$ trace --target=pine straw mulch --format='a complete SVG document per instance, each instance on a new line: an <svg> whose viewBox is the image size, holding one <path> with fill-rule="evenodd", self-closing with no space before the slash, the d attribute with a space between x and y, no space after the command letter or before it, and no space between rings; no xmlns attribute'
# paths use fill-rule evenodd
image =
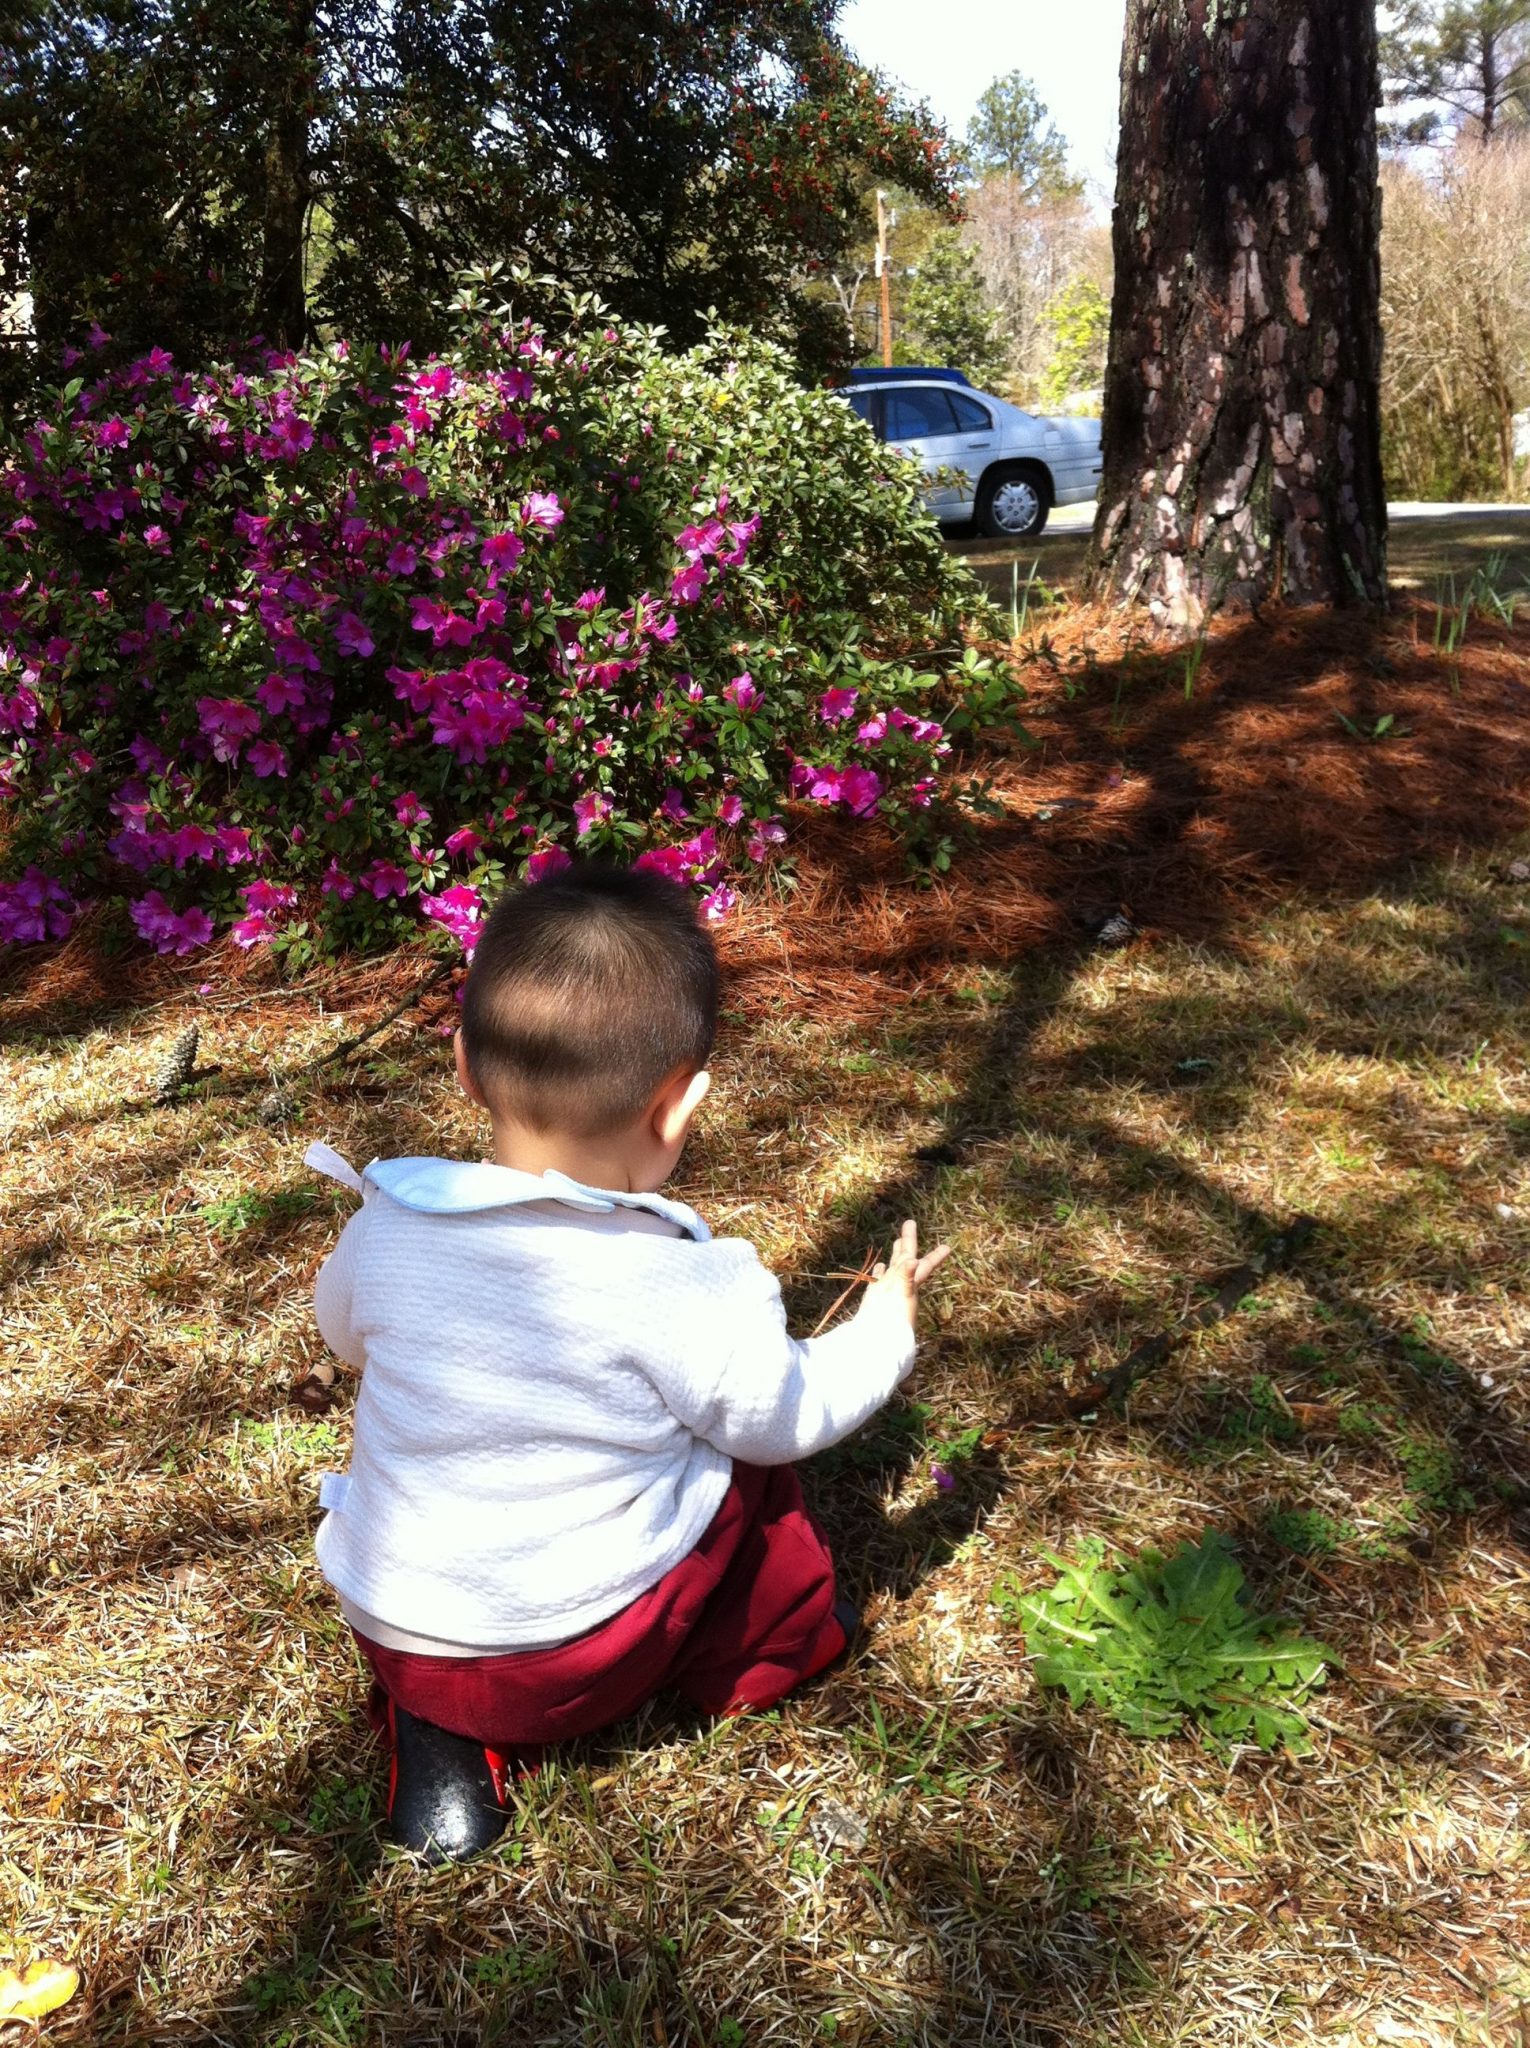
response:
<svg viewBox="0 0 1530 2048"><path fill-rule="evenodd" d="M85 940L12 970L0 1007L7 1149L0 1164L0 1442L8 1481L0 1521L0 1958L69 1955L87 1982L49 2034L75 2043L386 2044L1026 2043L1042 2048L1513 2043L1530 2012L1530 1707L1526 1264L1530 1205L1527 635L1474 628L1454 681L1403 613L1385 624L1279 617L1215 635L1188 705L1182 664L1072 614L1028 650L1036 747L990 761L995 807L931 888L824 828L806 835L796 894L755 904L729 933L730 1009L715 1093L681 1190L779 1264L805 1326L901 1212L956 1243L912 1395L809 1475L871 1635L848 1669L777 1716L708 1730L661 1712L580 1749L527 1791L503 1851L470 1871L429 1874L377 1850L381 1763L361 1720L357 1663L312 1564L315 1473L344 1461L351 1388L324 1418L295 1412L289 1390L316 1356L309 1281L348 1204L300 1165L315 1135L348 1152L472 1149L479 1135L445 1071L442 1002L303 1086L293 1125L258 1122L260 1077L331 1047L401 998L421 964L401 957L283 989L262 965L104 963ZM1311 1757L1218 1756L1190 1736L1146 1744L1040 1690L990 1593L1002 1572L1044 1583L1042 1553L1097 1535L1131 1551L1214 1526L1233 1540L1257 1598L1331 1644L1342 1664L1315 1709ZM1062 1397L1178 1316L1269 1227L1305 1210L1318 1226L1300 1263L1168 1360L1119 1412L1073 1420ZM171 1108L142 1104L153 1065L191 1017L224 1073ZM1097 943L1099 921L1124 907L1139 935L1119 951Z"/></svg>

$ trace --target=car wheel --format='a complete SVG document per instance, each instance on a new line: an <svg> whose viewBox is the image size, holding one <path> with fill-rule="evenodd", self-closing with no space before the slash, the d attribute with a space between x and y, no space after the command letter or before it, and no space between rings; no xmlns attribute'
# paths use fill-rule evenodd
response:
<svg viewBox="0 0 1530 2048"><path fill-rule="evenodd" d="M991 538L1021 540L1037 537L1046 526L1051 506L1051 484L1047 473L1039 464L1021 463L992 472L983 482L977 509L978 524L982 533Z"/></svg>

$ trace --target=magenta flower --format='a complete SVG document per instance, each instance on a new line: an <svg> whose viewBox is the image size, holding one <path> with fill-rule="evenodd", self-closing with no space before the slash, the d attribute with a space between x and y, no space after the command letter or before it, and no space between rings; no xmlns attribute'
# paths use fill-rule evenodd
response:
<svg viewBox="0 0 1530 2048"><path fill-rule="evenodd" d="M702 901L700 907L702 918L706 923L714 925L723 922L736 906L738 899L736 891L726 884L718 884Z"/></svg>
<svg viewBox="0 0 1530 2048"><path fill-rule="evenodd" d="M857 736L860 742L867 745L876 745L886 738L888 727L888 720L884 714L878 712L859 726Z"/></svg>
<svg viewBox="0 0 1530 2048"><path fill-rule="evenodd" d="M33 944L66 937L79 907L64 885L34 865L29 865L17 881L0 883L0 943Z"/></svg>
<svg viewBox="0 0 1530 2048"><path fill-rule="evenodd" d="M159 891L152 891L130 905L130 915L140 935L160 953L183 957L211 940L213 935L212 919L204 909L194 906L183 912L176 912Z"/></svg>
<svg viewBox="0 0 1530 2048"><path fill-rule="evenodd" d="M710 573L705 563L701 561L693 561L674 573L671 580L669 594L671 601L681 605L690 605L698 600L709 579Z"/></svg>
<svg viewBox="0 0 1530 2048"><path fill-rule="evenodd" d="M939 1492L949 1493L955 1489L956 1481L952 1474L940 1463L931 1461L930 1475Z"/></svg>
<svg viewBox="0 0 1530 2048"><path fill-rule="evenodd" d="M410 495L420 498L427 496L429 491L429 482L424 473L417 467L410 466L400 471L398 480L403 489Z"/></svg>
<svg viewBox="0 0 1530 2048"><path fill-rule="evenodd" d="M169 765L169 758L162 749L143 735L138 735L130 742L129 752L140 774L149 775L162 775Z"/></svg>
<svg viewBox="0 0 1530 2048"><path fill-rule="evenodd" d="M216 834L219 850L226 865L231 867L255 862L258 858L252 846L250 831L246 828L226 825L219 828Z"/></svg>
<svg viewBox="0 0 1530 2048"><path fill-rule="evenodd" d="M527 865L526 878L529 883L535 884L572 865L571 856L561 847L553 846L531 856Z"/></svg>
<svg viewBox="0 0 1530 2048"><path fill-rule="evenodd" d="M853 714L857 702L858 692L850 688L835 687L824 693L819 702L819 716L826 723L842 722Z"/></svg>
<svg viewBox="0 0 1530 2048"><path fill-rule="evenodd" d="M146 527L143 537L146 545L151 551L164 554L170 551L170 539L164 528L156 524Z"/></svg>
<svg viewBox="0 0 1530 2048"><path fill-rule="evenodd" d="M453 858L471 859L484 842L484 836L471 826L459 828L445 839L445 851Z"/></svg>
<svg viewBox="0 0 1530 2048"><path fill-rule="evenodd" d="M485 917L484 905L478 891L467 885L457 885L435 895L421 895L420 906L422 914L438 923L458 941L466 955L471 956L477 944Z"/></svg>
<svg viewBox="0 0 1530 2048"><path fill-rule="evenodd" d="M747 851L751 859L757 863L762 863L769 858L771 848L784 842L786 837L785 825L777 817L756 824L747 843Z"/></svg>
<svg viewBox="0 0 1530 2048"><path fill-rule="evenodd" d="M414 791L407 791L396 797L393 806L398 823L408 826L430 822L431 813L422 800Z"/></svg>
<svg viewBox="0 0 1530 2048"><path fill-rule="evenodd" d="M745 814L745 807L740 797L735 793L729 793L719 802L717 815L722 824L729 827L737 826L742 820Z"/></svg>
<svg viewBox="0 0 1530 2048"><path fill-rule="evenodd" d="M347 610L341 614L335 625L334 636L337 647L342 654L363 659L374 652L374 641L365 621L355 612Z"/></svg>
<svg viewBox="0 0 1530 2048"><path fill-rule="evenodd" d="M357 892L357 886L354 880L345 874L333 857L326 868L320 884L323 893L335 896L340 901L350 900Z"/></svg>
<svg viewBox="0 0 1530 2048"><path fill-rule="evenodd" d="M285 778L290 770L288 756L284 747L269 739L263 738L255 741L249 747L246 756L246 765L256 777L263 779L271 777Z"/></svg>
<svg viewBox="0 0 1530 2048"><path fill-rule="evenodd" d="M840 799L853 815L864 818L874 815L883 787L881 779L874 771L864 767L850 766L841 772L839 793Z"/></svg>
<svg viewBox="0 0 1530 2048"><path fill-rule="evenodd" d="M583 837L612 814L613 806L610 799L602 793L590 792L576 799L573 805L573 812L578 836Z"/></svg>
<svg viewBox="0 0 1530 2048"><path fill-rule="evenodd" d="M486 537L480 551L480 558L495 577L512 571L525 551L525 542L517 535L507 530Z"/></svg>
<svg viewBox="0 0 1530 2048"><path fill-rule="evenodd" d="M524 525L537 527L546 531L553 531L565 517L563 506L554 492L531 492L521 507L521 517Z"/></svg>
<svg viewBox="0 0 1530 2048"><path fill-rule="evenodd" d="M269 714L278 715L303 704L306 697L306 686L302 678L274 671L268 674L256 691L257 700Z"/></svg>
<svg viewBox="0 0 1530 2048"><path fill-rule="evenodd" d="M410 890L410 881L406 870L396 863L380 860L373 863L357 877L358 885L380 901L393 897L406 897Z"/></svg>
<svg viewBox="0 0 1530 2048"><path fill-rule="evenodd" d="M751 676L746 672L733 680L722 692L724 699L732 703L741 714L747 715L760 703L762 693L753 682Z"/></svg>
<svg viewBox="0 0 1530 2048"><path fill-rule="evenodd" d="M219 843L214 833L197 824L189 824L162 838L161 857L169 858L177 870L181 870L191 861L212 861L219 851Z"/></svg>
<svg viewBox="0 0 1530 2048"><path fill-rule="evenodd" d="M417 550L412 546L402 542L394 545L390 550L385 561L385 566L392 575L407 576L415 571L418 561Z"/></svg>
<svg viewBox="0 0 1530 2048"><path fill-rule="evenodd" d="M690 814L690 809L681 790L671 785L665 792L660 804L660 810L666 817L675 822L683 822Z"/></svg>
<svg viewBox="0 0 1530 2048"><path fill-rule="evenodd" d="M683 883L690 879L689 864L681 848L672 846L647 849L633 864L635 868L655 872L677 883Z"/></svg>
<svg viewBox="0 0 1530 2048"><path fill-rule="evenodd" d="M585 590L575 599L575 608L586 613L591 613L598 609L605 600L606 589L602 586Z"/></svg>
<svg viewBox="0 0 1530 2048"><path fill-rule="evenodd" d="M238 701L202 697L197 700L198 721L202 731L211 741L214 759L230 764L237 760L243 743L259 731L261 721L259 710Z"/></svg>
<svg viewBox="0 0 1530 2048"><path fill-rule="evenodd" d="M130 438L130 428L120 416L112 416L102 422L97 430L96 438L99 445L106 448L118 448L127 446Z"/></svg>

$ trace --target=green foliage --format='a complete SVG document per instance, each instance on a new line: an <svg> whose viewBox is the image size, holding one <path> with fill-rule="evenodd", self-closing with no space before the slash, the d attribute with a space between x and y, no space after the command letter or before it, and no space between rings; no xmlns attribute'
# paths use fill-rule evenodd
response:
<svg viewBox="0 0 1530 2048"><path fill-rule="evenodd" d="M1088 278L1075 278L1052 302L1045 315L1053 337L1053 350L1040 384L1039 401L1042 410L1058 410L1073 393L1094 388L1103 382L1110 318L1110 303L1100 286Z"/></svg>
<svg viewBox="0 0 1530 2048"><path fill-rule="evenodd" d="M1065 141L1051 122L1048 111L1028 77L1017 70L994 79L980 97L965 138L965 154L970 168L979 176L999 174L1015 179L1023 199L1076 197L1083 191L1082 182L1070 174Z"/></svg>
<svg viewBox="0 0 1530 2048"><path fill-rule="evenodd" d="M1275 1619L1251 1614L1245 1604L1242 1572L1220 1538L1209 1532L1198 1544L1183 1544L1168 1557L1149 1547L1135 1564L1108 1563L1105 1545L1085 1543L1077 1563L1047 1554L1060 1576L1045 1592L1023 1594L1012 1577L1000 1580L993 1597L1002 1614L1023 1626L1039 1683L1065 1688L1074 1705L1097 1705L1139 1737L1170 1736L1193 1716L1218 1748L1251 1738L1268 1751L1282 1745L1298 1754L1310 1746L1300 1705L1323 1679L1331 1653L1317 1642L1290 1634Z"/></svg>
<svg viewBox="0 0 1530 2048"><path fill-rule="evenodd" d="M1430 106L1389 131L1389 140L1412 145L1436 138L1443 120L1451 116L1484 138L1506 125L1523 126L1530 118L1530 0L1402 0L1391 9L1391 28L1382 36L1382 64L1388 99L1395 105L1425 100Z"/></svg>
<svg viewBox="0 0 1530 2048"><path fill-rule="evenodd" d="M1332 1518L1317 1509L1275 1509L1266 1516L1265 1526L1271 1537L1284 1548L1300 1556L1310 1557L1331 1556L1346 1544L1355 1541L1357 1532L1353 1524Z"/></svg>
<svg viewBox="0 0 1530 2048"><path fill-rule="evenodd" d="M843 328L807 287L855 234L865 182L893 182L942 207L951 182L943 136L848 55L832 29L837 6L794 0L698 0L682 9L629 0L397 0L383 12L354 0L25 0L0 73L0 250L28 244L39 334L55 347L96 318L131 351L159 344L196 363L244 343L253 335L299 347L318 331L439 346L449 279L469 264L524 255L538 272L599 293L622 314L695 341L711 308L783 340L816 365L843 351Z"/></svg>
<svg viewBox="0 0 1530 2048"><path fill-rule="evenodd" d="M896 351L899 361L961 368L976 385L990 386L1003 374L1005 356L996 318L988 304L974 255L956 231L944 228L932 236L903 296L903 328Z"/></svg>

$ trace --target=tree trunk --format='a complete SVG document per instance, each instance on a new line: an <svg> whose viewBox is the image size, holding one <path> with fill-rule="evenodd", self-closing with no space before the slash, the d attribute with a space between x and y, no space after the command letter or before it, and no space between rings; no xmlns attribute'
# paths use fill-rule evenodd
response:
<svg viewBox="0 0 1530 2048"><path fill-rule="evenodd" d="M267 341L281 348L301 348L308 335L306 296L306 230L309 199L309 131L314 66L309 46L313 30L313 0L277 0L287 20L275 43L277 74L271 81L269 121L264 154L264 199L261 272L257 321Z"/></svg>
<svg viewBox="0 0 1530 2048"><path fill-rule="evenodd" d="M1104 469L1090 575L1094 595L1150 605L1161 626L1194 633L1211 611L1274 599L1329 603L1384 597L1386 513L1380 452L1380 280L1376 110L1380 95L1374 0L1130 0L1123 57L1121 137L1113 231L1116 271L1104 408Z"/></svg>

